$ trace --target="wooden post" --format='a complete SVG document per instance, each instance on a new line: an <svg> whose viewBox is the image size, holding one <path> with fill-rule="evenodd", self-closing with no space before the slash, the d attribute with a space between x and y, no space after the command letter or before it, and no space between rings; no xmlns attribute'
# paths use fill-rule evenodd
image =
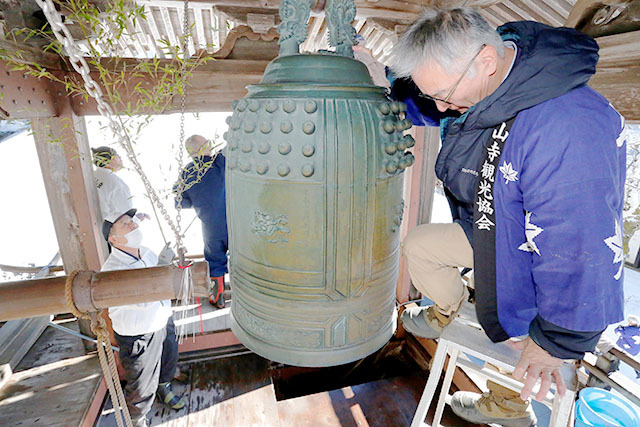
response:
<svg viewBox="0 0 640 427"><path fill-rule="evenodd" d="M414 127L413 133L416 143L412 151L415 157L414 165L406 171L404 193L405 209L401 231L401 239L404 239L411 229L418 225L430 222L436 178L434 169L439 147L439 127ZM396 295L399 302L407 302L411 297L411 283L405 258L401 256L399 266L399 274Z"/></svg>
<svg viewBox="0 0 640 427"><path fill-rule="evenodd" d="M68 100L61 98L62 110L59 116L32 119L32 128L37 151L61 256L66 274L79 270L100 270L105 258L104 253L106 246L98 227L99 208L93 175L89 146L84 118L75 115L71 110ZM89 321L79 318L78 322L81 333L93 337ZM85 348L91 351L95 346L91 342L84 342Z"/></svg>
<svg viewBox="0 0 640 427"><path fill-rule="evenodd" d="M57 117L40 118L32 120L33 133L47 195L65 272L69 274L76 270L99 270L105 258L104 253L105 244L99 230L98 220L99 208L91 164L87 134L84 118L70 112Z"/></svg>
<svg viewBox="0 0 640 427"><path fill-rule="evenodd" d="M98 272L82 271L76 275L73 282L72 293L75 305L82 312L95 311L110 307L149 302L176 298L181 287L183 269L172 265L166 265L140 269ZM66 276L41 279L24 280L0 283L0 321L51 314L66 313L70 311L65 298ZM194 295L207 297L210 285L207 261L198 261L190 267L194 283Z"/></svg>
<svg viewBox="0 0 640 427"><path fill-rule="evenodd" d="M424 131L424 148L422 171L420 179L420 196L419 209L417 217L417 225L425 224L431 222L432 213L434 198L434 193L437 179L435 173L435 165L439 150L440 144L440 127L430 127L426 126L422 128Z"/></svg>

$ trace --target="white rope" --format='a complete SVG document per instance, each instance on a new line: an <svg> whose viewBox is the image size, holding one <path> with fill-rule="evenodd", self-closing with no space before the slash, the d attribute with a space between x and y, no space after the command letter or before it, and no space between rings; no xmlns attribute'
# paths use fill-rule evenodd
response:
<svg viewBox="0 0 640 427"><path fill-rule="evenodd" d="M79 319L91 319L91 329L96 334L97 340L97 348L98 358L104 375L104 379L110 395L114 412L114 417L118 427L131 427L133 426L119 378L109 336L107 329L106 323L102 317L102 313L93 313L89 314L79 311L74 301L72 290L74 280L79 271L72 271L67 277L65 284L65 298L67 305L71 312Z"/></svg>

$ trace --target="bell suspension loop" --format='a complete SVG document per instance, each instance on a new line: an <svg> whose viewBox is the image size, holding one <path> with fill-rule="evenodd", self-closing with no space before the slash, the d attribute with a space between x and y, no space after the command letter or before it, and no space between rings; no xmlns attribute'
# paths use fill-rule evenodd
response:
<svg viewBox="0 0 640 427"><path fill-rule="evenodd" d="M329 33L329 39L330 45L336 48L337 55L354 58L352 47L355 43L356 32L352 25L356 15L356 8L354 0L283 0L280 5L279 12L281 23L277 26L280 37L278 42L280 45L279 56L295 55L299 53L299 47L305 40L307 36L307 25L311 10L315 12L325 11L327 25Z"/></svg>

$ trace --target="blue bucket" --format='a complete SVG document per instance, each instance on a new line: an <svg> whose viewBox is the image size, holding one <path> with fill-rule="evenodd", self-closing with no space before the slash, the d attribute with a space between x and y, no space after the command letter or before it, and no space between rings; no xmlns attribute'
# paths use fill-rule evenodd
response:
<svg viewBox="0 0 640 427"><path fill-rule="evenodd" d="M640 415L637 410L627 399L603 389L589 387L580 391L579 395L579 399L576 405L576 427L589 427L593 426L608 427L640 427Z"/></svg>

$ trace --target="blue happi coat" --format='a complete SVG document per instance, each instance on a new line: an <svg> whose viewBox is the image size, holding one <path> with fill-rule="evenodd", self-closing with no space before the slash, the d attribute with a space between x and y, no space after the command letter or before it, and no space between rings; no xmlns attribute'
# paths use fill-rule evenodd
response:
<svg viewBox="0 0 640 427"><path fill-rule="evenodd" d="M500 156L493 186L495 217L495 250L475 254L476 270L490 257L495 257L495 289L490 300L477 305L478 316L489 337L495 341L527 334L554 356L565 358L581 357L584 351L592 350L601 332L610 324L621 320L623 315L623 287L622 213L625 176L625 151L624 120L606 99L586 85L596 67L598 46L592 38L572 29L551 27L533 22L507 23L498 29L504 40L512 40L518 48L513 69L498 89L459 117L446 117L441 120L442 147L436 165L436 174L443 182L455 221L461 225L473 246L474 238L473 209L477 206L478 180L483 178L484 146L495 125L516 117ZM413 108L409 113L417 117L426 111ZM429 124L428 117L418 121Z"/></svg>

